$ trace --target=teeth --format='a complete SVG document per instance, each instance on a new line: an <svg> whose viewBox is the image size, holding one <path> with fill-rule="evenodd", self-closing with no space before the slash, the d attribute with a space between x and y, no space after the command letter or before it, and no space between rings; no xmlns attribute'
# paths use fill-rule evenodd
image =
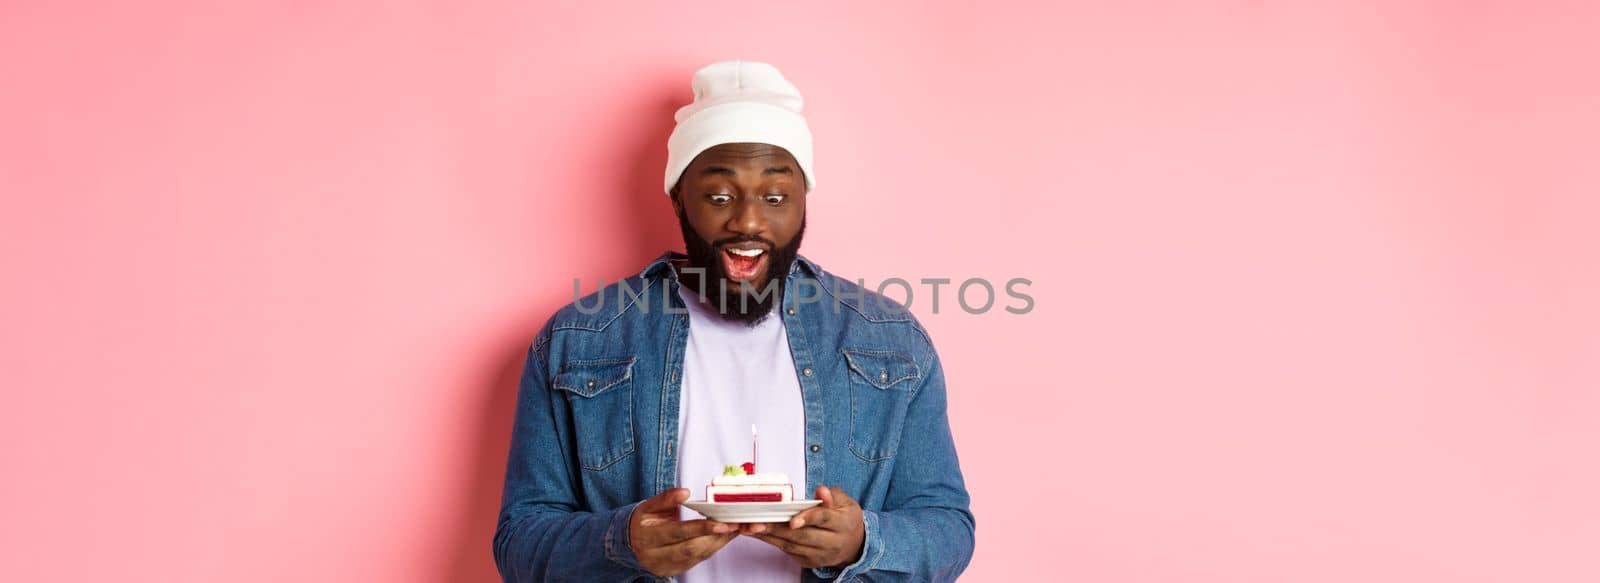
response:
<svg viewBox="0 0 1600 583"><path fill-rule="evenodd" d="M745 257L755 257L762 254L764 250L758 249L730 249L729 251L734 254Z"/></svg>

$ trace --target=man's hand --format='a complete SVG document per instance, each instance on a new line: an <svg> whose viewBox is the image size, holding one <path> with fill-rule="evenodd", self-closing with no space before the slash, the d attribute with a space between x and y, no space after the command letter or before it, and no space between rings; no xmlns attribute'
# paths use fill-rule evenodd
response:
<svg viewBox="0 0 1600 583"><path fill-rule="evenodd" d="M841 489L836 487L818 487L815 495L823 503L797 514L788 523L758 524L744 525L740 532L753 536L778 548L807 568L848 565L859 560L864 544L865 527L861 506Z"/></svg>
<svg viewBox="0 0 1600 583"><path fill-rule="evenodd" d="M629 533L630 544L641 565L652 574L663 577L678 575L710 557L739 535L738 526L703 519L680 521L678 506L688 498L689 492L685 487L666 490L640 503L630 516Z"/></svg>

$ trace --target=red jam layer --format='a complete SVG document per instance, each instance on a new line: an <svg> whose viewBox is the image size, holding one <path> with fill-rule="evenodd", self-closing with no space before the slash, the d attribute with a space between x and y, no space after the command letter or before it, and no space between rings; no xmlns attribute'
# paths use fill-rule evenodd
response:
<svg viewBox="0 0 1600 583"><path fill-rule="evenodd" d="M782 493L730 493L728 494L717 494L713 496L712 502L782 502Z"/></svg>

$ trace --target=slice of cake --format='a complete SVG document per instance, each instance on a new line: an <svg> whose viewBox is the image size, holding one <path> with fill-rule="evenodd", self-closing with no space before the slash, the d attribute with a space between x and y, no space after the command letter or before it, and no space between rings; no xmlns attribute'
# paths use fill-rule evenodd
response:
<svg viewBox="0 0 1600 583"><path fill-rule="evenodd" d="M739 466L727 465L724 470L724 474L713 479L706 489L706 500L715 503L750 503L787 502L792 500L792 486L786 474L779 473L769 474L757 474L753 463L748 462Z"/></svg>

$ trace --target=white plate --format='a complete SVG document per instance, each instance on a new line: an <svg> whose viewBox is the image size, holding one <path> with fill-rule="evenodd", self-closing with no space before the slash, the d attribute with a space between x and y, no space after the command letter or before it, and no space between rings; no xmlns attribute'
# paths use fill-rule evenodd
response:
<svg viewBox="0 0 1600 583"><path fill-rule="evenodd" d="M786 502L775 502L757 503L753 502L719 503L704 501L685 501L683 505L713 520L726 523L754 523L785 522L801 511L817 505L822 501L814 500L797 500Z"/></svg>

